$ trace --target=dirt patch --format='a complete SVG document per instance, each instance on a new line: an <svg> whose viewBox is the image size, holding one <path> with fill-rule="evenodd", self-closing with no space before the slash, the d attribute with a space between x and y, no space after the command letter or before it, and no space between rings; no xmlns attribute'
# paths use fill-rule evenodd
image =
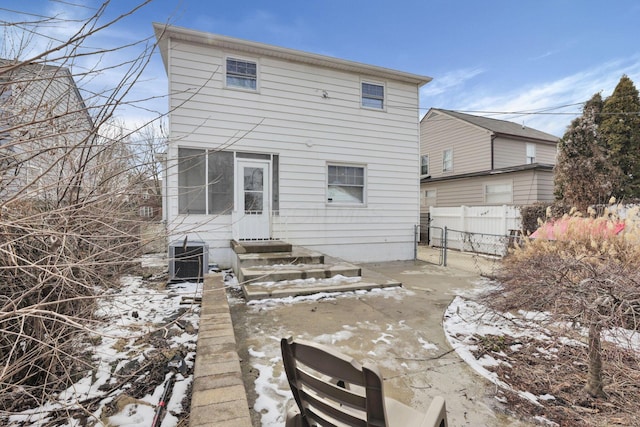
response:
<svg viewBox="0 0 640 427"><path fill-rule="evenodd" d="M636 358L609 344L603 346L603 363L605 367L605 390L608 395L606 399L595 399L588 396L583 390L587 375L587 350L586 346L541 340L525 337L517 338L499 335L476 336L478 349L473 353L478 360L487 354L500 362L496 366L486 368L496 374L500 380L512 386L514 390L521 390L543 398L538 398L539 404L535 404L516 393L502 389L498 396L515 415L524 419L538 416L554 422L561 426L600 426L611 425L640 426L638 411L640 404L640 374ZM636 374L629 378L629 372Z"/></svg>

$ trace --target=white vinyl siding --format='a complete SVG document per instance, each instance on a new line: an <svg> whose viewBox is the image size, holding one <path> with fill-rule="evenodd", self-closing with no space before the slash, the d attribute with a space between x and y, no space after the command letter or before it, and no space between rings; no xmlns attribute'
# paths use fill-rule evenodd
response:
<svg viewBox="0 0 640 427"><path fill-rule="evenodd" d="M229 49L225 52L213 47L174 40L170 52L171 140L190 147L214 149L231 145L233 150L254 153L273 153L279 155L279 211L272 218L272 236L353 261L382 261L392 252L397 259L413 259L413 226L419 222L419 169L415 167L419 154L419 140L416 113L418 109L418 92L415 84L386 79L384 87L385 115L376 109L361 108L361 84L367 76L254 54L259 66L259 91L227 90L224 73L211 73L216 69L224 69L225 57L242 57ZM209 242L214 260L218 256L221 263L228 262L231 219L230 215L219 215L203 220L179 214L177 200L177 173L168 173L169 227L178 238L188 233ZM366 165L366 205L359 209L327 203L327 164L346 165ZM167 158L176 159L178 149L171 144ZM187 91L194 87L200 88L197 94ZM176 167L175 162L169 161L169 169Z"/></svg>
<svg viewBox="0 0 640 427"><path fill-rule="evenodd" d="M501 184L505 182L505 176L500 174L496 176L478 178L474 177L450 180L421 185L422 194L437 187L437 203L433 206L479 206L488 204L485 199L485 186L495 184ZM528 170L509 173L508 178L512 185L512 200L508 203L496 203L503 204L527 205L540 201L553 201L553 172Z"/></svg>
<svg viewBox="0 0 640 427"><path fill-rule="evenodd" d="M430 153L432 164L430 171L431 177L436 178L446 175L451 175L451 172L442 172L440 153L447 149L453 149L454 155L454 168L455 174L461 174L473 172L491 170L491 138L489 132L436 112L432 112L428 120L423 119L420 126L420 145L422 154Z"/></svg>
<svg viewBox="0 0 640 427"><path fill-rule="evenodd" d="M501 168L533 163L546 164L555 164L556 160L556 144L550 143L531 143L516 139L512 139L504 137L495 138L494 145L494 168L498 169Z"/></svg>

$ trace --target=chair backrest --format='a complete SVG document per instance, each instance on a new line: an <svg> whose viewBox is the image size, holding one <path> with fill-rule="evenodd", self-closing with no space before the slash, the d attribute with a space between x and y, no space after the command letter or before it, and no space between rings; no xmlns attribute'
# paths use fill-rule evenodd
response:
<svg viewBox="0 0 640 427"><path fill-rule="evenodd" d="M387 426L384 400L382 376L375 365L362 365L353 359L325 346L302 340L294 340L290 338L282 338L281 345L284 367L295 400L300 410L304 426L314 421L322 425Z"/></svg>

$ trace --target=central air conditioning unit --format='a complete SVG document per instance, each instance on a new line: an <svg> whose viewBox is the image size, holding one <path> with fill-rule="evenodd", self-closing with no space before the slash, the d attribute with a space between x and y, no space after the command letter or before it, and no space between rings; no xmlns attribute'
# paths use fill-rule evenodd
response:
<svg viewBox="0 0 640 427"><path fill-rule="evenodd" d="M202 241L190 241L186 240L172 242L169 247L169 281L174 282L195 281L200 282L204 280L204 275L208 273L208 245Z"/></svg>

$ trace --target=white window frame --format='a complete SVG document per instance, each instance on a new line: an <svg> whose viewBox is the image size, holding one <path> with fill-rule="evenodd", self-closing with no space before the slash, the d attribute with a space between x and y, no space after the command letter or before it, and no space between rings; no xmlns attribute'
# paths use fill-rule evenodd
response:
<svg viewBox="0 0 640 427"><path fill-rule="evenodd" d="M254 59L229 55L224 57L224 77L225 87L231 89L247 91L252 92L259 92L259 81L260 67L258 61ZM255 87L246 87L248 86L230 84L229 79L233 74L230 76L228 70L228 62L229 60L247 63L251 63L255 65L256 70L255 79ZM244 76L238 73L237 77L250 79L252 77L248 75Z"/></svg>
<svg viewBox="0 0 640 427"><path fill-rule="evenodd" d="M526 164L532 164L536 162L536 144L532 143L526 143Z"/></svg>
<svg viewBox="0 0 640 427"><path fill-rule="evenodd" d="M387 93L386 84L383 82L367 80L361 80L360 85L360 102L361 108L370 110L381 111L386 111L387 100L386 102ZM374 95L365 95L364 90L364 84L374 86L381 87L383 92L381 97ZM380 107L371 105L365 105L365 100L374 101L381 101Z"/></svg>
<svg viewBox="0 0 640 427"><path fill-rule="evenodd" d="M442 155L442 172L452 172L453 170L453 149L451 148L443 150ZM449 154L449 158L447 161L447 152Z"/></svg>
<svg viewBox="0 0 640 427"><path fill-rule="evenodd" d="M483 188L483 195L485 204L492 205L496 205L513 204L513 181L509 180L510 181L504 181L488 182L484 183ZM493 188L500 186L507 186L509 190L507 191L497 191L489 193L489 189Z"/></svg>
<svg viewBox="0 0 640 427"><path fill-rule="evenodd" d="M328 162L326 165L326 204L329 206L342 206L365 207L367 202L367 170L366 165L360 164L343 163L335 162ZM341 184L332 184L330 181L330 167L362 169L362 184L351 184L347 183ZM362 200L358 202L354 202L335 200L332 196L331 186L350 187L362 187Z"/></svg>
<svg viewBox="0 0 640 427"><path fill-rule="evenodd" d="M420 171L420 175L429 175L430 166L429 163L429 156L430 155L426 154L421 155ZM425 166L426 168L426 173L424 170Z"/></svg>
<svg viewBox="0 0 640 427"><path fill-rule="evenodd" d="M423 191L422 194L422 206L435 206L437 203L437 189L428 189Z"/></svg>
<svg viewBox="0 0 640 427"><path fill-rule="evenodd" d="M139 211L139 216L145 218L152 218L154 215L154 209L152 206L148 206L144 205L146 206L140 206Z"/></svg>

